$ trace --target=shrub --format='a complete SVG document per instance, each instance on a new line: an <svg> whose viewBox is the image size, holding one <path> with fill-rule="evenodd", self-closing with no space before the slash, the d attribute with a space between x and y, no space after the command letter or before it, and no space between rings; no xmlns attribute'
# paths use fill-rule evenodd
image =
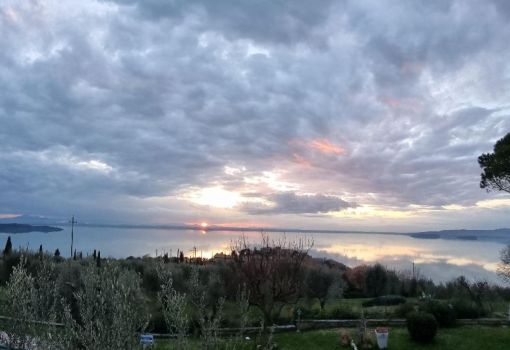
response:
<svg viewBox="0 0 510 350"><path fill-rule="evenodd" d="M407 328L412 339L418 342L423 343L428 343L432 342L437 332L438 325L436 320L432 314L424 312L413 312L407 315Z"/></svg>
<svg viewBox="0 0 510 350"><path fill-rule="evenodd" d="M330 310L326 313L326 317L334 319L358 319L360 315L360 313L355 309L349 306L343 305L339 305L335 306Z"/></svg>
<svg viewBox="0 0 510 350"><path fill-rule="evenodd" d="M407 302L402 304L401 304L396 308L395 313L397 317L401 317L406 318L409 313L416 311L416 308L414 303Z"/></svg>
<svg viewBox="0 0 510 350"><path fill-rule="evenodd" d="M386 306L397 305L402 304L406 302L405 298L399 295L387 295L383 296L377 297L367 301L363 302L363 306L365 307L378 306Z"/></svg>
<svg viewBox="0 0 510 350"><path fill-rule="evenodd" d="M442 302L435 300L431 300L425 303L420 307L424 311L430 313L435 317L439 325L443 327L451 327L455 325L456 319L456 313L452 305Z"/></svg>
<svg viewBox="0 0 510 350"><path fill-rule="evenodd" d="M478 318L483 316L487 313L484 310L471 301L466 299L454 299L451 303L455 312L457 317L461 319L464 318Z"/></svg>

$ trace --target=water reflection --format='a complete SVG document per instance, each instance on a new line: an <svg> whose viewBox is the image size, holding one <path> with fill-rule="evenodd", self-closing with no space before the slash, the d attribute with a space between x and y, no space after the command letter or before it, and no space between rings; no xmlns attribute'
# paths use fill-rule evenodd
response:
<svg viewBox="0 0 510 350"><path fill-rule="evenodd" d="M462 274L472 279L486 279L492 282L498 281L495 271L499 260L499 253L505 245L499 243L479 241L439 240L424 240L402 235L393 235L346 233L344 234L309 234L308 238L313 238L314 244L311 254L317 257L333 258L349 266L379 262L398 270L408 270L415 262L422 274L437 281L447 280ZM86 255L96 249L101 251L102 256L120 257L152 255L167 253L172 256L176 256L179 249L189 255L194 246L203 257L209 257L218 252L230 252L231 243L239 238L243 233L224 231L209 231L206 226L201 230L194 231L151 229L76 227L75 232L75 247ZM70 237L69 228L63 227L65 231L50 233L33 233L12 235L13 246L36 250L41 243L45 250L52 252L57 248L65 255L70 255ZM248 241L255 243L260 240L260 232L246 232L244 235ZM304 234L285 234L288 240L302 238ZM270 233L270 237L281 238L282 234ZM0 238L6 239L7 235L3 234Z"/></svg>

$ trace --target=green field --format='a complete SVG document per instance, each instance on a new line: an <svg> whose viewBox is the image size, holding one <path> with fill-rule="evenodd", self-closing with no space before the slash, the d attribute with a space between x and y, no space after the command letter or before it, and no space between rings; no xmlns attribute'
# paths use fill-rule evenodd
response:
<svg viewBox="0 0 510 350"><path fill-rule="evenodd" d="M390 329L388 346L388 350L427 349L450 350L474 350L489 349L493 350L506 349L510 349L510 328L504 327L465 326L451 329L440 329L434 343L427 345L419 345L411 340L405 328L394 328ZM340 330L336 329L334 330L322 330L297 333L283 333L274 335L274 341L277 345L277 349L284 350L339 349L344 349L339 345ZM164 340L158 340L156 349L160 350L169 349L173 349L171 342ZM246 341L249 349L254 348L253 341ZM351 334L355 334L355 329L349 329ZM198 343L193 348L199 349Z"/></svg>

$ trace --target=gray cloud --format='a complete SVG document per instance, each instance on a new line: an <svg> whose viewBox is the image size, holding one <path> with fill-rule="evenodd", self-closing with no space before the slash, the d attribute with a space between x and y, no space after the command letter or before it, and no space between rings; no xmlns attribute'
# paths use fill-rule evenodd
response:
<svg viewBox="0 0 510 350"><path fill-rule="evenodd" d="M189 188L219 184L233 191L244 186L244 178L260 176L265 171L282 171L282 180L298 185L294 194L278 194L270 187L260 195L277 204L274 208L244 208L251 214L326 212L346 207L346 202L404 210L417 205L439 208L449 204L470 205L488 196L478 189L479 173L476 156L491 149L494 141L510 130L509 89L508 7L500 1L484 2L444 1L398 4L388 1L307 2L303 1L105 1L81 3L51 0L26 3L7 1L0 6L0 85L0 193L0 212L66 215L69 210L79 210L91 218L102 217L126 218L179 217L188 207L171 196ZM311 140L326 140L346 152L332 153L309 146ZM227 165L247 167L244 175L227 179L223 169ZM147 206L147 199L172 197L169 203ZM302 197L303 193L332 193L339 197Z"/></svg>
<svg viewBox="0 0 510 350"><path fill-rule="evenodd" d="M264 197L265 200L271 202L271 205L246 203L241 209L251 214L259 215L266 214L310 214L325 213L342 210L348 208L352 208L356 206L356 204L347 202L337 197L320 194L310 195L297 195L296 193L288 191L289 192L283 192L271 194Z"/></svg>

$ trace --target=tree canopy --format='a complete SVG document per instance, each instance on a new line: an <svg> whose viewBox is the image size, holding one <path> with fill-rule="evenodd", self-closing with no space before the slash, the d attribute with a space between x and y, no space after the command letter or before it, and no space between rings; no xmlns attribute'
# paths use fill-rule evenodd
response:
<svg viewBox="0 0 510 350"><path fill-rule="evenodd" d="M478 162L483 171L481 175L480 187L483 189L510 192L510 132L505 136L494 144L494 152L483 154L478 158Z"/></svg>

